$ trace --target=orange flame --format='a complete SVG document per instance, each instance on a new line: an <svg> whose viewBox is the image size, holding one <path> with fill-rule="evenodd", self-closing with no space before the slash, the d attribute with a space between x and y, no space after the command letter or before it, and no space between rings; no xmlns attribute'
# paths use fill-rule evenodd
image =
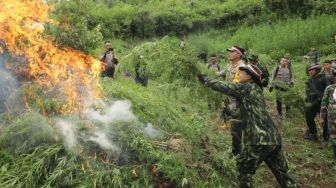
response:
<svg viewBox="0 0 336 188"><path fill-rule="evenodd" d="M101 96L99 83L100 62L92 57L81 52L67 47L57 47L52 38L49 38L43 35L44 29L44 24L49 23L56 23L48 17L48 13L53 9L43 0L0 0L0 42L4 43L7 50L13 55L26 57L28 63L28 69L23 71L28 71L29 75L35 80L35 83L46 86L53 89L58 88L58 93L66 99L67 103L63 108L63 113L72 112L76 112L83 108L83 102L81 102L85 97L96 98ZM3 51L0 46L0 55Z"/></svg>

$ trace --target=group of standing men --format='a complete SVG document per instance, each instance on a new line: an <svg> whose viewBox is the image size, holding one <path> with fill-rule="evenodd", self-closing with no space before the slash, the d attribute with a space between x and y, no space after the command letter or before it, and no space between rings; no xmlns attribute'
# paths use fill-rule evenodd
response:
<svg viewBox="0 0 336 188"><path fill-rule="evenodd" d="M229 116L230 118L232 141L232 153L236 158L238 175L240 187L253 187L252 182L252 177L261 163L264 161L271 170L282 187L297 187L296 183L288 172L288 166L282 151L282 145L281 136L270 115L267 110L262 88L268 86L268 72L266 68L258 64L258 57L255 55L247 57L248 62L245 62L245 49L238 46L233 46L227 49L229 63L225 70L221 71L213 59L207 68L214 68L219 76L225 78L225 82L213 79L205 75L198 75L199 80L207 86L213 89L229 96L228 102L223 110L224 116Z"/></svg>
<svg viewBox="0 0 336 188"><path fill-rule="evenodd" d="M232 154L237 158L237 168L239 176L240 187L252 187L252 177L260 163L265 162L271 170L282 187L297 187L296 183L288 172L288 166L282 151L282 145L281 136L270 115L267 109L263 93L263 87L269 87L270 93L275 89L277 93L276 101L278 114L281 119L283 119L282 106L284 100L287 114L291 106L283 98L283 94L294 85L293 71L288 55L284 55L280 60L280 65L275 67L269 84L269 73L266 67L258 63L258 55L245 56L245 49L238 46L233 46L227 49L229 63L223 71L217 62L217 55L211 55L211 61L208 67L214 70L220 78L224 78L226 82L219 81L211 78L205 75L198 75L199 80L207 86L213 89L229 96L223 111L223 116L230 119L232 142ZM316 62L311 63L307 68L309 78L306 84L306 118L308 129L305 138L312 140L318 140L316 126L314 119L320 112L320 123L323 128L323 137L326 142L331 136L333 149L336 160L336 84L332 84L336 78L336 70L331 69L332 61L324 61L324 71L321 71L321 66ZM105 68L102 72L102 76L114 77L115 68L118 62L110 43L106 41L105 46L105 50L100 60L105 63Z"/></svg>
<svg viewBox="0 0 336 188"><path fill-rule="evenodd" d="M227 82L221 82L203 75L198 76L200 80L213 89L228 95L229 101L225 106L223 112L225 117L229 116L230 118L232 141L232 154L237 157L237 164L240 182L240 187L251 187L251 177L260 163L265 161L276 177L282 187L296 187L294 180L289 176L287 164L281 150L281 139L278 131L273 122L269 117L266 107L261 88L269 86L269 92L276 91L276 98L277 110L279 118L283 120L282 103L285 102L286 115L288 115L291 106L283 96L294 84L294 80L292 64L287 53L280 60L280 64L275 67L269 82L269 74L266 67L258 63L258 55L251 55L245 58L245 49L238 46L234 46L228 49L228 59L230 62L223 71L217 63L216 55L211 55L211 61L207 67L215 70L218 76L225 79ZM316 50L312 50L311 57L311 63L307 68L307 72L309 76L306 86L305 113L306 121L308 129L304 138L311 140L318 140L316 125L314 119L320 113L320 124L323 128L323 135L324 143L328 143L330 136L335 159L336 159L336 83L336 70L333 70L332 65L336 64L335 60L328 60L324 61L323 71L321 66L316 62L317 56ZM240 74L245 71L253 78L258 77L250 82L242 82ZM272 135L273 137L279 137L278 141L273 140L264 134ZM246 87L251 84L257 85L259 87ZM256 101L255 97L259 97L261 101ZM256 137L264 137L262 141ZM254 131L252 127L258 127Z"/></svg>

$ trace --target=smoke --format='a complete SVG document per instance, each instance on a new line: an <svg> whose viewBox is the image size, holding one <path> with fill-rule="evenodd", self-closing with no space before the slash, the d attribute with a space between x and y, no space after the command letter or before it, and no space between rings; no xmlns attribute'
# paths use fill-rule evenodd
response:
<svg viewBox="0 0 336 188"><path fill-rule="evenodd" d="M63 139L64 146L70 150L74 150L76 147L78 143L77 132L76 127L72 122L64 120L60 120L56 123L56 127L58 131L61 135Z"/></svg>
<svg viewBox="0 0 336 188"><path fill-rule="evenodd" d="M143 128L143 131L145 135L150 137L151 138L156 138L161 136L161 132L153 128L151 123L148 123L146 127Z"/></svg>
<svg viewBox="0 0 336 188"><path fill-rule="evenodd" d="M102 109L98 110L92 109L88 110L85 115L87 116L87 118L93 121L97 121L103 123L103 124L107 124L118 121L128 121L137 120L136 116L132 113L131 108L131 103L128 101L115 101L112 105L108 106L105 102L100 102Z"/></svg>
<svg viewBox="0 0 336 188"><path fill-rule="evenodd" d="M89 137L89 141L90 140L98 144L102 149L115 151L119 151L119 147L111 143L106 134L106 133L99 131L96 132L92 135L94 136Z"/></svg>
<svg viewBox="0 0 336 188"><path fill-rule="evenodd" d="M4 67L4 63L7 59L5 55L6 54L0 54L0 95L0 113L4 112L6 109L6 104L7 98L13 94L16 90L18 86L18 84L16 80L10 73L6 71Z"/></svg>

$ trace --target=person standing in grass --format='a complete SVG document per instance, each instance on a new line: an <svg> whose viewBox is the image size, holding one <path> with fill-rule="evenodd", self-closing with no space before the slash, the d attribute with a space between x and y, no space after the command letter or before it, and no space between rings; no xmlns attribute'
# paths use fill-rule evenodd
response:
<svg viewBox="0 0 336 188"><path fill-rule="evenodd" d="M335 161L335 166L333 167L336 171L336 84L328 85L324 92L321 104L320 115L320 126L324 128L326 123L328 124L329 129L329 133L331 141L332 148ZM333 70L334 81L335 80L336 82L336 70Z"/></svg>
<svg viewBox="0 0 336 188"><path fill-rule="evenodd" d="M283 119L282 107L283 97L284 93L290 88L288 87L292 87L294 83L293 71L291 66L289 66L289 60L287 56L285 56L280 59L280 65L275 67L272 76L269 91L272 92L274 88L275 90L276 88L276 100L278 116L282 119ZM290 108L289 105L286 100L285 102L284 100L286 108L286 112L287 114Z"/></svg>
<svg viewBox="0 0 336 188"><path fill-rule="evenodd" d="M327 78L322 74L320 72L322 67L318 64L313 63L308 66L309 79L306 83L306 97L305 101L306 103L305 105L306 109L305 116L308 129L307 133L306 131L305 139L316 141L318 141L318 137L315 120L314 120L317 115L320 111L321 106L321 102L323 95L323 93L328 84Z"/></svg>
<svg viewBox="0 0 336 188"><path fill-rule="evenodd" d="M102 77L109 77L114 78L115 70L116 65L118 64L118 60L115 55L114 50L111 45L111 42L107 41L106 40L104 47L104 53L101 55L100 60L101 61L104 63L104 69L101 73Z"/></svg>
<svg viewBox="0 0 336 188"><path fill-rule="evenodd" d="M222 117L224 119L229 119L231 131L232 141L232 152L233 156L237 156L241 151L241 147L242 129L240 113L236 99L232 97L229 97L229 99L228 104L226 104L223 110ZM228 59L230 62L224 71L221 75L225 77L226 81L233 83L238 83L239 81L239 67L245 65L245 62L243 61L245 54L245 49L238 46L231 46L233 47L227 49L228 53ZM225 127L227 122L225 122L224 127Z"/></svg>
<svg viewBox="0 0 336 188"><path fill-rule="evenodd" d="M240 109L242 122L241 126L242 130L242 149L240 153L237 157L237 166L239 182L241 188L246 188L253 187L252 182L252 177L261 163L265 162L275 176L282 188L297 187L296 183L288 172L288 166L282 150L282 143L281 136L270 116L267 109L263 93L261 87L261 71L257 66L249 64L244 66L239 66L239 83L233 83L223 82L216 80L204 75L198 75L198 79L207 86L214 90L218 91L236 99L240 105L236 106Z"/></svg>
<svg viewBox="0 0 336 188"><path fill-rule="evenodd" d="M221 67L220 66L217 62L217 58L216 54L211 54L210 58L210 62L207 66L208 69L210 69L214 70L216 74L221 71Z"/></svg>
<svg viewBox="0 0 336 188"><path fill-rule="evenodd" d="M327 79L327 85L330 85L334 83L334 76L333 74L334 70L332 66L332 62L329 60L325 60L323 64L323 67L322 74L324 74ZM324 145L328 145L329 139L329 137L328 122L326 118L324 121L325 122L323 126L323 143Z"/></svg>
<svg viewBox="0 0 336 188"><path fill-rule="evenodd" d="M248 59L248 63L251 64L256 65L262 72L262 78L261 83L262 87L267 87L269 80L269 73L266 67L259 63L258 56L253 54L251 55L246 59Z"/></svg>

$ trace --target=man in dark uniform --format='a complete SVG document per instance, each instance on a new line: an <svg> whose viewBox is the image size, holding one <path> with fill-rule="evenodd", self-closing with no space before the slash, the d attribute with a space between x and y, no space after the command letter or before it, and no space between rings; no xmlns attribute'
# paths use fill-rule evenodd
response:
<svg viewBox="0 0 336 188"><path fill-rule="evenodd" d="M100 60L101 61L104 63L104 69L101 73L101 76L104 77L109 77L114 78L115 68L118 63L118 60L115 55L114 50L112 47L110 42L108 41L106 41L104 47L105 50L103 54L101 55Z"/></svg>
<svg viewBox="0 0 336 188"><path fill-rule="evenodd" d="M316 126L316 124L314 120L320 110L322 97L323 97L323 93L328 84L328 80L325 76L324 74L320 74L321 68L322 67L318 64L313 63L308 66L309 79L306 83L306 100L305 98L306 104L306 110L305 114L308 130L306 133L305 138L309 140L317 141L318 140L318 136Z"/></svg>
<svg viewBox="0 0 336 188"><path fill-rule="evenodd" d="M266 105L261 86L261 71L254 65L249 64L249 65L239 67L239 83L232 83L222 82L210 78L204 75L198 75L199 80L212 89L233 97L237 99L239 108L241 112L242 126L242 150L237 159L237 168L241 187L245 188L252 187L252 177L260 163L264 161L276 177L281 187L297 187L295 182L289 174L288 171L288 166L282 151L282 145L281 136L279 132L267 111Z"/></svg>
<svg viewBox="0 0 336 188"><path fill-rule="evenodd" d="M262 74L261 83L262 87L267 87L267 86L269 82L269 73L266 67L267 66L265 66L260 63L259 64L258 55L255 55L253 54L251 55L246 59L248 59L248 63L251 64L255 65L261 70Z"/></svg>

